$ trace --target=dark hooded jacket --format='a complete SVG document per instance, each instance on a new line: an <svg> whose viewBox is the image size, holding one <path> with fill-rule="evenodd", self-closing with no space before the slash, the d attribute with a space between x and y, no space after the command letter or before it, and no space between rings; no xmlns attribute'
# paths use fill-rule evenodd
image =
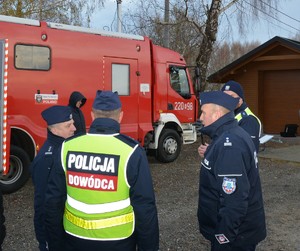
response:
<svg viewBox="0 0 300 251"><path fill-rule="evenodd" d="M75 91L70 95L68 107L69 106L70 106L72 110L72 114L74 122L74 125L76 128L75 134L79 134L86 133L86 128L85 119L81 109L80 109L85 103L86 101L86 99L80 92L76 91ZM77 106L76 108L76 104L79 100L80 101L82 102L80 107L79 109Z"/></svg>

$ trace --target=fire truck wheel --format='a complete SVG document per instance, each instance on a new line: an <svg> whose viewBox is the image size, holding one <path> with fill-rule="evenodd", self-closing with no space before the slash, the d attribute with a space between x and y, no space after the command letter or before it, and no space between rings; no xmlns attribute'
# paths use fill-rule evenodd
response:
<svg viewBox="0 0 300 251"><path fill-rule="evenodd" d="M172 162L178 157L181 150L182 141L181 140L180 136L175 130L169 129L164 129L161 134L158 144L157 155L157 159L160 161L165 163Z"/></svg>
<svg viewBox="0 0 300 251"><path fill-rule="evenodd" d="M22 187L26 182L28 179L30 175L29 167L30 163L30 161L29 157L25 151L19 147L15 146L11 146L10 153L10 165L8 173L4 176L1 177L0 181L0 185L3 193L11 193L16 191Z"/></svg>

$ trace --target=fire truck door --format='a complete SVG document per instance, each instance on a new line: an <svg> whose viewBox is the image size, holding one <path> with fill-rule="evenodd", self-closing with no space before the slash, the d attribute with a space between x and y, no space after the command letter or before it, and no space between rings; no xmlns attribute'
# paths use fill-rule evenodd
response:
<svg viewBox="0 0 300 251"><path fill-rule="evenodd" d="M114 58L109 57L105 57L104 62L103 80L106 91L107 90L117 91L120 97L122 104L122 109L124 113L123 119L121 123L121 132L126 134L130 136L135 139L139 138L138 137L138 131L139 107L138 78L137 73L138 61L134 59Z"/></svg>
<svg viewBox="0 0 300 251"><path fill-rule="evenodd" d="M170 65L170 82L168 86L168 107L169 111L173 112L181 122L190 123L195 121L196 100L195 96L191 94L192 92L191 87L188 76L186 71L187 71L185 67L175 66Z"/></svg>

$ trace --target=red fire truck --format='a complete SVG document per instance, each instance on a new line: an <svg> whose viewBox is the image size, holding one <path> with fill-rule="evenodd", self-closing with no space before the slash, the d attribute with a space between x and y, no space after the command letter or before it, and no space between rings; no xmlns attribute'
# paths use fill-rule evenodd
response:
<svg viewBox="0 0 300 251"><path fill-rule="evenodd" d="M126 134L139 141L146 149L155 153L158 160L164 162L172 162L179 156L182 144L187 144L195 142L197 138L196 127L192 124L196 121L198 112L198 103L188 71L185 60L177 53L171 50L154 45L149 38L141 36L110 32L93 29L27 19L5 16L0 16L0 140L1 153L0 158L2 172L0 183L2 190L7 193L14 192L24 185L30 175L29 170L30 163L46 139L46 125L41 116L41 112L48 107L56 104L67 105L70 94L74 91L80 91L88 99L83 109L88 126L91 122L90 113L92 104L97 90L109 90L118 91L123 105L124 116L121 126L121 132Z"/></svg>

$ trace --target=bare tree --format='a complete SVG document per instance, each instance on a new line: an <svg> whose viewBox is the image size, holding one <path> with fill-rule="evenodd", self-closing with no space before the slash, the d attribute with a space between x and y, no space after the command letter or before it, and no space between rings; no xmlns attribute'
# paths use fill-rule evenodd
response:
<svg viewBox="0 0 300 251"><path fill-rule="evenodd" d="M203 29L199 27L201 30L199 30L202 34L202 42L201 42L198 54L196 61L200 68L201 76L200 74L200 79L201 83L205 83L206 81L206 77L208 69L209 63L212 53L214 45L217 39L217 36L219 24L218 19L219 21L219 16L221 12L221 4L222 0L212 0L211 5L209 9L207 9L207 18ZM205 87L205 85L201 86Z"/></svg>
<svg viewBox="0 0 300 251"><path fill-rule="evenodd" d="M131 32L137 33L150 36L156 44L163 45L164 26L169 25L169 40L170 38L169 48L177 51L183 54L189 64L199 64L201 72L202 91L206 86L206 80L210 67L210 61L213 55L215 49L221 21L223 25L226 21L230 32L231 18L227 16L228 10L234 9L239 26L239 30L241 34L247 30L249 20L259 21L258 14L263 15L267 18L271 15L276 17L276 9L279 1L273 0L249 0L245 1L233 0L178 0L170 1L170 12L169 23L164 22L164 2L161 0L151 0L147 1L138 1L135 10L128 12L126 22L126 27Z"/></svg>
<svg viewBox="0 0 300 251"><path fill-rule="evenodd" d="M211 57L208 70L208 74L214 73L227 65L250 51L254 49L260 45L260 42L256 41L249 43L248 42L244 43L237 42L229 43L225 42L221 44L215 44L213 52L211 56Z"/></svg>
<svg viewBox="0 0 300 251"><path fill-rule="evenodd" d="M90 27L90 18L93 13L97 8L101 8L104 6L105 0L0 0L0 14L25 18L37 19L42 20L74 25Z"/></svg>

